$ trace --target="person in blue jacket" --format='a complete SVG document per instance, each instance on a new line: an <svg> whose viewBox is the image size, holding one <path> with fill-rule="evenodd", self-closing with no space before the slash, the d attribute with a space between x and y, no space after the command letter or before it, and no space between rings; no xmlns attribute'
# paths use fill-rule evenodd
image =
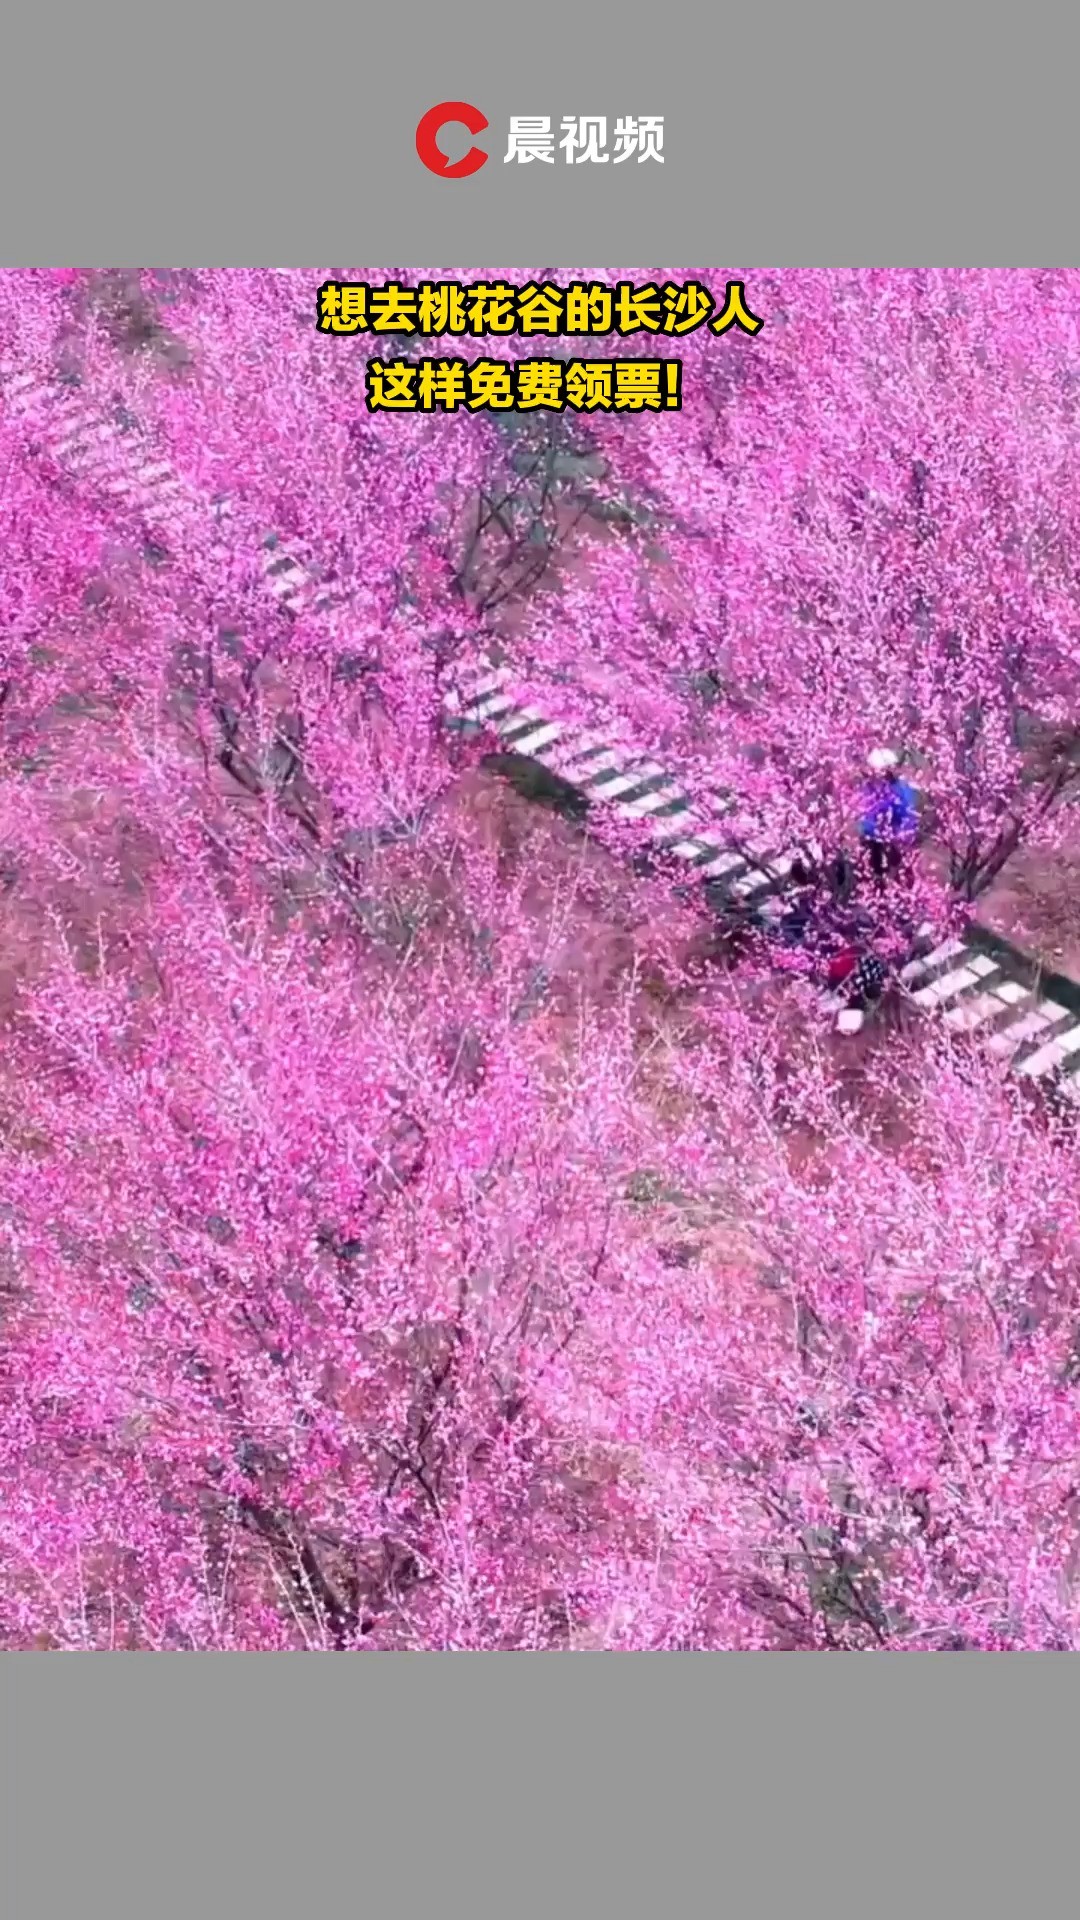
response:
<svg viewBox="0 0 1080 1920"><path fill-rule="evenodd" d="M918 830L918 808L915 790L899 776L899 757L891 748L876 748L869 756L868 764L872 777L864 791L860 836L869 856L872 872L879 886L883 886L887 876L895 877L905 869L905 856L914 844Z"/></svg>

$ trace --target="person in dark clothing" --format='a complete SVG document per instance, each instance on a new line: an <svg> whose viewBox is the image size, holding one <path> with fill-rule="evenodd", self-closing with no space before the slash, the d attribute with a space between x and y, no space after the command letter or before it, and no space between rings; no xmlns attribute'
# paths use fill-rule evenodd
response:
<svg viewBox="0 0 1080 1920"><path fill-rule="evenodd" d="M818 891L814 869L807 859L796 857L789 872L789 888L786 907L778 923L778 933L783 944L788 947L800 947L806 944L813 927Z"/></svg>
<svg viewBox="0 0 1080 1920"><path fill-rule="evenodd" d="M786 909L776 928L783 946L802 950L810 967L830 992L841 994L843 1010L839 1018L840 1031L855 1031L862 1025L866 1010L882 996L888 971L873 951L876 915L860 907L856 898L856 877L848 857L841 851L830 857L799 854L789 872L790 890Z"/></svg>
<svg viewBox="0 0 1080 1920"><path fill-rule="evenodd" d="M864 792L860 836L869 858L872 874L880 890L888 878L911 877L907 857L918 833L918 808L914 789L899 777L899 758L892 749L878 748L869 755L869 766L872 778Z"/></svg>
<svg viewBox="0 0 1080 1920"><path fill-rule="evenodd" d="M881 999L887 979L887 970L882 960L872 953L860 953L852 948L846 948L834 956L828 968L828 984L831 989L840 991L844 997L844 1004L838 1016L838 1030L847 1033L856 1032L862 1027L867 1011Z"/></svg>
<svg viewBox="0 0 1080 1920"><path fill-rule="evenodd" d="M784 946L829 949L841 935L845 914L854 892L855 877L849 858L842 850L828 857L818 851L812 853L804 849L794 860L789 871L785 910L778 924L778 933Z"/></svg>

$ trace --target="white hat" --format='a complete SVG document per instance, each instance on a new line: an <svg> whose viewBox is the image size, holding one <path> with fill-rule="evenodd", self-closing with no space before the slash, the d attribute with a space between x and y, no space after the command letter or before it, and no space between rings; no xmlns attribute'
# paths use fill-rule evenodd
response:
<svg viewBox="0 0 1080 1920"><path fill-rule="evenodd" d="M881 773L895 769L899 764L899 755L890 748L880 747L871 751L868 757L868 765L873 772Z"/></svg>

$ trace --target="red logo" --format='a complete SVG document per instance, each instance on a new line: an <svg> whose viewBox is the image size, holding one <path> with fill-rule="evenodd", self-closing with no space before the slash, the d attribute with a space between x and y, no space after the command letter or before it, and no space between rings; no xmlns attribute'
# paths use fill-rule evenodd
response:
<svg viewBox="0 0 1080 1920"><path fill-rule="evenodd" d="M485 130L489 123L481 111L466 103L455 101L438 104L423 115L417 127L415 143L418 156L425 167L433 173L448 179L462 178L474 173L485 164L489 156L482 148L474 146L458 161L451 165L437 143L437 135L448 124L462 124L470 134L476 135Z"/></svg>

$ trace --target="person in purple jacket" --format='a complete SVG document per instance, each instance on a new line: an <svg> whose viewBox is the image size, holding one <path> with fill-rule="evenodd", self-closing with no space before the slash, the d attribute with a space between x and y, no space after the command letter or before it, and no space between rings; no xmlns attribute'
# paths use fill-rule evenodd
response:
<svg viewBox="0 0 1080 1920"><path fill-rule="evenodd" d="M889 748L877 748L869 755L868 764L872 778L864 790L860 837L867 850L873 875L879 887L883 887L887 877L896 877L905 870L905 857L915 843L919 825L917 800L914 789L899 776L899 755Z"/></svg>

